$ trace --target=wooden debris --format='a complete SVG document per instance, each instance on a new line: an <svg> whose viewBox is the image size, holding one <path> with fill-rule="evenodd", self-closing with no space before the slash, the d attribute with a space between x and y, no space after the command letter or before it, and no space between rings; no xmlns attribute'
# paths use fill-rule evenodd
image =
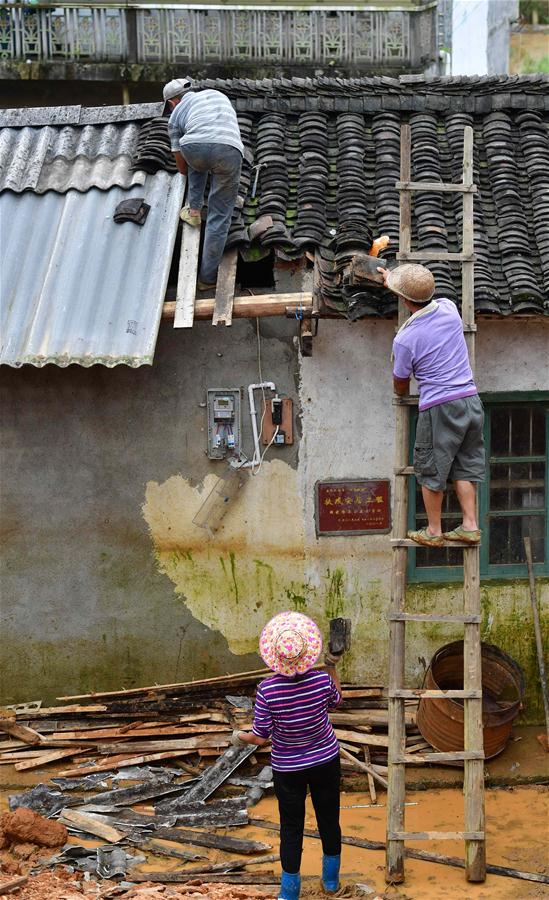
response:
<svg viewBox="0 0 549 900"><path fill-rule="evenodd" d="M189 788L188 800L208 799L242 762L230 763L236 751L230 745L230 730L250 728L253 717L253 699L257 685L270 670L259 669L190 682L174 683L60 698L63 705L41 709L23 707L8 718L8 728L23 728L20 737L0 742L0 766L15 764L24 771L78 753L81 761L60 772L61 777L78 778L136 766L160 764L169 760L201 780ZM387 763L387 695L382 685L343 684L343 704L329 715L344 748L362 762L365 747L370 749L372 771ZM120 806L185 793L185 788L143 787L143 791L120 799L105 796L103 802ZM422 740L415 726L417 700L406 701L406 751L417 755ZM270 747L248 749L241 755L251 763L269 754ZM348 640L347 623L341 623L341 642ZM343 757L343 769L360 767Z"/></svg>
<svg viewBox="0 0 549 900"><path fill-rule="evenodd" d="M213 834L209 832L188 830L177 828L160 828L155 831L155 838L165 840L215 849L239 854L250 855L266 851L272 849L271 845L256 841L234 838L229 836Z"/></svg>
<svg viewBox="0 0 549 900"><path fill-rule="evenodd" d="M40 767L67 757L71 757L85 752L85 748L77 746L69 749L54 750L49 752L46 752L37 757L33 756L30 760L17 762L14 767L18 772Z"/></svg>
<svg viewBox="0 0 549 900"><path fill-rule="evenodd" d="M82 813L72 809L64 808L61 812L58 820L67 826L72 826L82 831L96 836L110 843L116 843L120 841L124 838L124 834L87 813Z"/></svg>
<svg viewBox="0 0 549 900"><path fill-rule="evenodd" d="M122 760L114 758L109 759L96 765L81 767L76 767L59 772L59 776L64 777L79 777L85 775L108 771L128 766L138 766L165 759L169 759L190 754L192 750L175 750L165 752L153 753L146 755L126 757Z"/></svg>
<svg viewBox="0 0 549 900"><path fill-rule="evenodd" d="M21 887L27 883L29 876L25 875L26 876L19 876L15 878L0 883L0 896L19 889Z"/></svg>
<svg viewBox="0 0 549 900"><path fill-rule="evenodd" d="M39 744L42 740L42 735L33 729L18 724L11 718L0 718L0 731L18 739L24 743L32 745Z"/></svg>
<svg viewBox="0 0 549 900"><path fill-rule="evenodd" d="M220 684L228 689L229 685L234 688L234 683L256 683L270 674L271 670L265 668L258 670L188 682L158 685L119 691L96 693L63 697L56 698L62 701L81 700L88 699L92 700L97 699L127 698L132 696L145 695L152 695L166 693L182 693L186 691L196 691L203 687L212 687Z"/></svg>
<svg viewBox="0 0 549 900"><path fill-rule="evenodd" d="M252 860L237 860L233 859L220 863L207 865L205 864L190 868L179 870L172 870L168 873L164 872L147 872L140 875L132 875L132 880L138 881L142 879L153 881L168 881L172 883L178 882L181 878L184 882L195 876L226 873L230 873L236 869L240 869L252 865L261 865L279 861L280 857L277 855L265 855Z"/></svg>
<svg viewBox="0 0 549 900"><path fill-rule="evenodd" d="M375 769L369 764L365 762L364 763L352 756L352 754L342 747L340 747L340 754L346 759L352 762L357 768L366 772L368 776L376 780L387 790L387 781L381 777Z"/></svg>
<svg viewBox="0 0 549 900"><path fill-rule="evenodd" d="M200 858L208 858L205 855L175 847L166 845L156 839L152 838L145 844L141 845L142 850L147 851L156 856L166 857L180 859L188 861L193 861Z"/></svg>
<svg viewBox="0 0 549 900"><path fill-rule="evenodd" d="M195 875L187 875L164 871L162 872L147 872L139 874L132 872L132 882L188 883L197 884L240 884L245 885L274 884L278 885L280 880L273 872L267 873L234 873L218 875L214 874Z"/></svg>
<svg viewBox="0 0 549 900"><path fill-rule="evenodd" d="M238 258L238 248L235 247L227 251L223 256L219 266L215 295L215 305L212 320L212 325L224 324L229 327L232 323L232 317L234 298L236 273Z"/></svg>

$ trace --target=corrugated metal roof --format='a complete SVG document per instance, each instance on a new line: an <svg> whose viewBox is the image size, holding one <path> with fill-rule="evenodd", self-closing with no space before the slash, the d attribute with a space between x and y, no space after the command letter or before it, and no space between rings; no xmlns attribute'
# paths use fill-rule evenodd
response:
<svg viewBox="0 0 549 900"><path fill-rule="evenodd" d="M144 173L130 170L131 159L136 150L138 137L141 126L140 121L116 124L76 126L8 127L0 129L0 190L20 191L31 190L39 194L51 190L62 192L71 189L85 191L92 187L98 187L104 190L115 185L126 187L144 182Z"/></svg>
<svg viewBox="0 0 549 900"><path fill-rule="evenodd" d="M173 251L185 179L160 172L146 178L145 184L125 190L117 186L103 192L95 187L84 193L71 190L63 194L51 191L41 196L31 192L20 194L7 191L0 195L0 240L3 258L0 301L1 333L0 362L16 367L27 363L39 367L49 363L64 366L74 363L86 366L100 363L109 367L124 364L135 367L152 362ZM112 216L120 200L143 195L151 207L145 226L140 227L132 223L115 224Z"/></svg>

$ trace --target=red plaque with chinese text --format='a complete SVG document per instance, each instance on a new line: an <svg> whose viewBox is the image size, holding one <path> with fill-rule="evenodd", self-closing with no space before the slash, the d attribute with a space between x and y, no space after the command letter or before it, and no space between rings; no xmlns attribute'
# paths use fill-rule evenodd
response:
<svg viewBox="0 0 549 900"><path fill-rule="evenodd" d="M318 536L327 535L351 535L388 533L391 529L390 502L390 483L388 479L379 480L331 481L317 482L315 486L315 502L316 532Z"/></svg>

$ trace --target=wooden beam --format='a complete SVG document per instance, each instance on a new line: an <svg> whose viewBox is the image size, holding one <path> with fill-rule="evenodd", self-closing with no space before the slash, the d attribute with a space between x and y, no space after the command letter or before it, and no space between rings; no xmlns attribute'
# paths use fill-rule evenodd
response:
<svg viewBox="0 0 549 900"><path fill-rule="evenodd" d="M312 292L296 292L292 293L271 294L251 296L247 295L235 297L233 303L232 318L241 318L271 316L286 315L287 306L304 307L310 307L312 303ZM193 306L194 320L207 320L212 318L215 310L215 300L211 298L198 299L194 302L194 286L193 289ZM163 306L162 318L173 319L176 312L178 301L166 301ZM174 327L191 327L187 325L176 326Z"/></svg>
<svg viewBox="0 0 549 900"><path fill-rule="evenodd" d="M238 248L235 247L223 255L219 268L215 294L215 306L212 321L212 325L224 324L229 327L232 323L232 317L235 288L236 273L238 257Z"/></svg>
<svg viewBox="0 0 549 900"><path fill-rule="evenodd" d="M193 324L196 290L200 236L201 229L183 222L182 227L180 257L178 275L176 299L174 306L174 328L190 328Z"/></svg>

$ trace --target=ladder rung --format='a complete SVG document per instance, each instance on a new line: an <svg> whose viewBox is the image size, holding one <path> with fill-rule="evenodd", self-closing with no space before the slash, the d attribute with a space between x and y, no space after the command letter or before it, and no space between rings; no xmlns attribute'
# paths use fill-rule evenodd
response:
<svg viewBox="0 0 549 900"><path fill-rule="evenodd" d="M482 690L431 690L430 689L389 689L388 693L388 697L392 699L437 699L441 698L454 699L482 699Z"/></svg>
<svg viewBox="0 0 549 900"><path fill-rule="evenodd" d="M469 750L467 751L445 752L435 752L423 754L418 753L410 754L405 753L389 759L389 763L403 764L422 763L454 762L471 761L480 761L484 760L484 751L479 751Z"/></svg>
<svg viewBox="0 0 549 900"><path fill-rule="evenodd" d="M435 251L418 251L404 252L397 253L397 260L414 260L466 262L473 262L477 259L474 253L452 252L446 252L438 253Z"/></svg>
<svg viewBox="0 0 549 900"><path fill-rule="evenodd" d="M394 468L394 474L399 475L406 476L415 474L414 467L412 466L405 466L407 467Z"/></svg>
<svg viewBox="0 0 549 900"><path fill-rule="evenodd" d="M403 181L397 181L395 185L396 189L401 191L424 192L422 191L449 193L477 193L477 186L474 184L454 184L439 182L425 182Z"/></svg>
<svg viewBox="0 0 549 900"><path fill-rule="evenodd" d="M407 396L394 395L392 401L394 406L414 406L418 405L419 399L419 395L405 395Z"/></svg>
<svg viewBox="0 0 549 900"><path fill-rule="evenodd" d="M484 832L444 832L430 831L428 832L389 832L387 836L388 840L480 840L484 840L485 836Z"/></svg>
<svg viewBox="0 0 549 900"><path fill-rule="evenodd" d="M480 624L482 620L481 615L443 615L431 614L409 613L391 613L388 618L392 621L407 621L424 622L447 623Z"/></svg>
<svg viewBox="0 0 549 900"><path fill-rule="evenodd" d="M477 549L480 547L480 543L476 544L460 541L444 541L440 544L435 545L437 549L443 547L466 548L472 548ZM418 543L410 539L402 539L399 538L395 539L391 539L390 542L393 547L414 547L416 548L425 546Z"/></svg>

